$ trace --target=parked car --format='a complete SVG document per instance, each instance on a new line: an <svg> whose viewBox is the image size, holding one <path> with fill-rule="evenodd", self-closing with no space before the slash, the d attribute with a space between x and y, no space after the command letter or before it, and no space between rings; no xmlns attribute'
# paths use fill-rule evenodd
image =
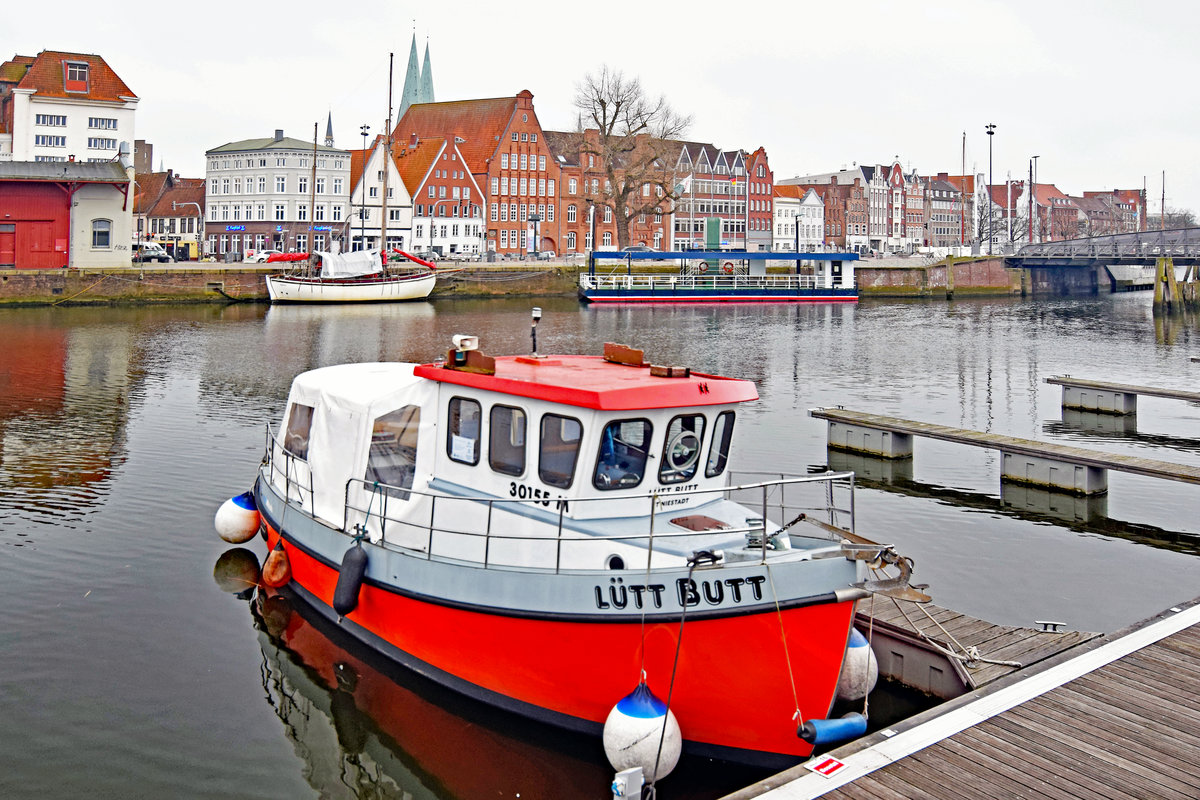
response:
<svg viewBox="0 0 1200 800"><path fill-rule="evenodd" d="M537 251L537 258L540 260L551 260L556 258L556 255L554 251L545 251Z"/></svg>
<svg viewBox="0 0 1200 800"><path fill-rule="evenodd" d="M654 252L653 248L645 245L631 245L622 249L622 252Z"/></svg>
<svg viewBox="0 0 1200 800"><path fill-rule="evenodd" d="M161 245L156 242L137 243L133 247L132 261L140 263L145 262L174 263L174 259Z"/></svg>
<svg viewBox="0 0 1200 800"><path fill-rule="evenodd" d="M266 263L271 255L280 254L280 251L276 250L261 250L246 258L245 261L249 263Z"/></svg>

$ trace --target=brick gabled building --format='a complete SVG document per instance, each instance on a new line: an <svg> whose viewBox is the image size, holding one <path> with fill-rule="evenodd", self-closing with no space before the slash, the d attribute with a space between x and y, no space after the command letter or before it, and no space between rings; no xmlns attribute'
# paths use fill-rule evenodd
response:
<svg viewBox="0 0 1200 800"><path fill-rule="evenodd" d="M601 197L607 181L604 165L589 150L599 150L597 129L581 132L545 131L545 137L561 170L560 193L563 252L585 252L591 249L591 208L595 207L594 227L597 251L620 247L613 208L603 204ZM671 226L670 201L664 199L660 205L662 212L633 215L629 227L629 245L647 246L659 251L669 247ZM666 197L660 187L646 181L634 194L629 207L634 209L652 204L653 199ZM668 183L674 183L674 176L666 163L654 179L667 179ZM624 175L623 170L618 167L617 174Z"/></svg>
<svg viewBox="0 0 1200 800"><path fill-rule="evenodd" d="M746 156L748 214L747 215L747 249L757 251L772 250L774 178L765 149L760 147Z"/></svg>
<svg viewBox="0 0 1200 800"><path fill-rule="evenodd" d="M395 141L408 142L414 134L419 139L442 138L453 141L486 201L485 220L487 249L502 255L521 255L532 249L530 234L536 224L539 250L558 251L559 247L558 189L561 171L548 146L532 104L533 94L526 89L514 97L413 104L393 129Z"/></svg>
<svg viewBox="0 0 1200 800"><path fill-rule="evenodd" d="M111 161L117 159L121 142L134 143L134 119L138 98L99 55L56 51L43 51L34 57L16 55L12 60L0 64L0 159L19 161Z"/></svg>
<svg viewBox="0 0 1200 800"><path fill-rule="evenodd" d="M412 136L408 142L392 146L395 163L413 204L412 245L414 249L444 257L463 254L480 255L484 247L483 193L455 142L442 137L423 139Z"/></svg>
<svg viewBox="0 0 1200 800"><path fill-rule="evenodd" d="M135 178L137 185L134 208L135 226L135 240L159 242L177 261L199 259L203 241L203 218L201 213L205 200L205 181L201 178L189 179L179 177L169 170L165 172L139 173Z"/></svg>

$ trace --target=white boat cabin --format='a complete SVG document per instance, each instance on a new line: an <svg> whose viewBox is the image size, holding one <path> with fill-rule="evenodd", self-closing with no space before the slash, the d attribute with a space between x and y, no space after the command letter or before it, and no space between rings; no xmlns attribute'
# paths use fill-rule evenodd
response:
<svg viewBox="0 0 1200 800"><path fill-rule="evenodd" d="M528 567L602 569L625 563L645 565L648 534L710 535L728 531L732 540L743 541L754 513L724 498L738 404L758 398L753 382L694 373L682 367L650 367L639 350L606 344L604 356L517 356L490 358L473 349L451 350L445 362L421 365L392 363L338 365L302 373L293 383L279 437L272 444L274 486L331 528L440 557ZM690 547L661 546L656 539L654 564L679 563Z"/></svg>

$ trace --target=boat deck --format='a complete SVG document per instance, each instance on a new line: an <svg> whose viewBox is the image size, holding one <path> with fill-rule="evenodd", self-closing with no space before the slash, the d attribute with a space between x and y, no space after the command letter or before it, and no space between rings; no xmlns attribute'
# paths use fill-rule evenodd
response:
<svg viewBox="0 0 1200 800"><path fill-rule="evenodd" d="M756 797L784 800L823 797L881 800L909 798L1011 797L1032 798L1200 798L1200 700L1194 692L1200 680L1200 602L1199 598L1120 632L1103 636L1030 669L1018 671L982 689L859 740L732 795L737 800Z"/></svg>

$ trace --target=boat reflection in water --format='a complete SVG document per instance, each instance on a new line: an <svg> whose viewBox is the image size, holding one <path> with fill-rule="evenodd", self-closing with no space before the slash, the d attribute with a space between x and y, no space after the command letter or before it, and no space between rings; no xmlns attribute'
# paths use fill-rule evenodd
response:
<svg viewBox="0 0 1200 800"><path fill-rule="evenodd" d="M262 679L267 698L304 766L304 778L322 798L562 798L607 796L612 775L599 740L533 723L463 697L377 656L314 613L309 619L305 604L270 590L258 589L249 602L263 655ZM687 757L665 782L673 798L717 797L766 775L762 772Z"/></svg>

